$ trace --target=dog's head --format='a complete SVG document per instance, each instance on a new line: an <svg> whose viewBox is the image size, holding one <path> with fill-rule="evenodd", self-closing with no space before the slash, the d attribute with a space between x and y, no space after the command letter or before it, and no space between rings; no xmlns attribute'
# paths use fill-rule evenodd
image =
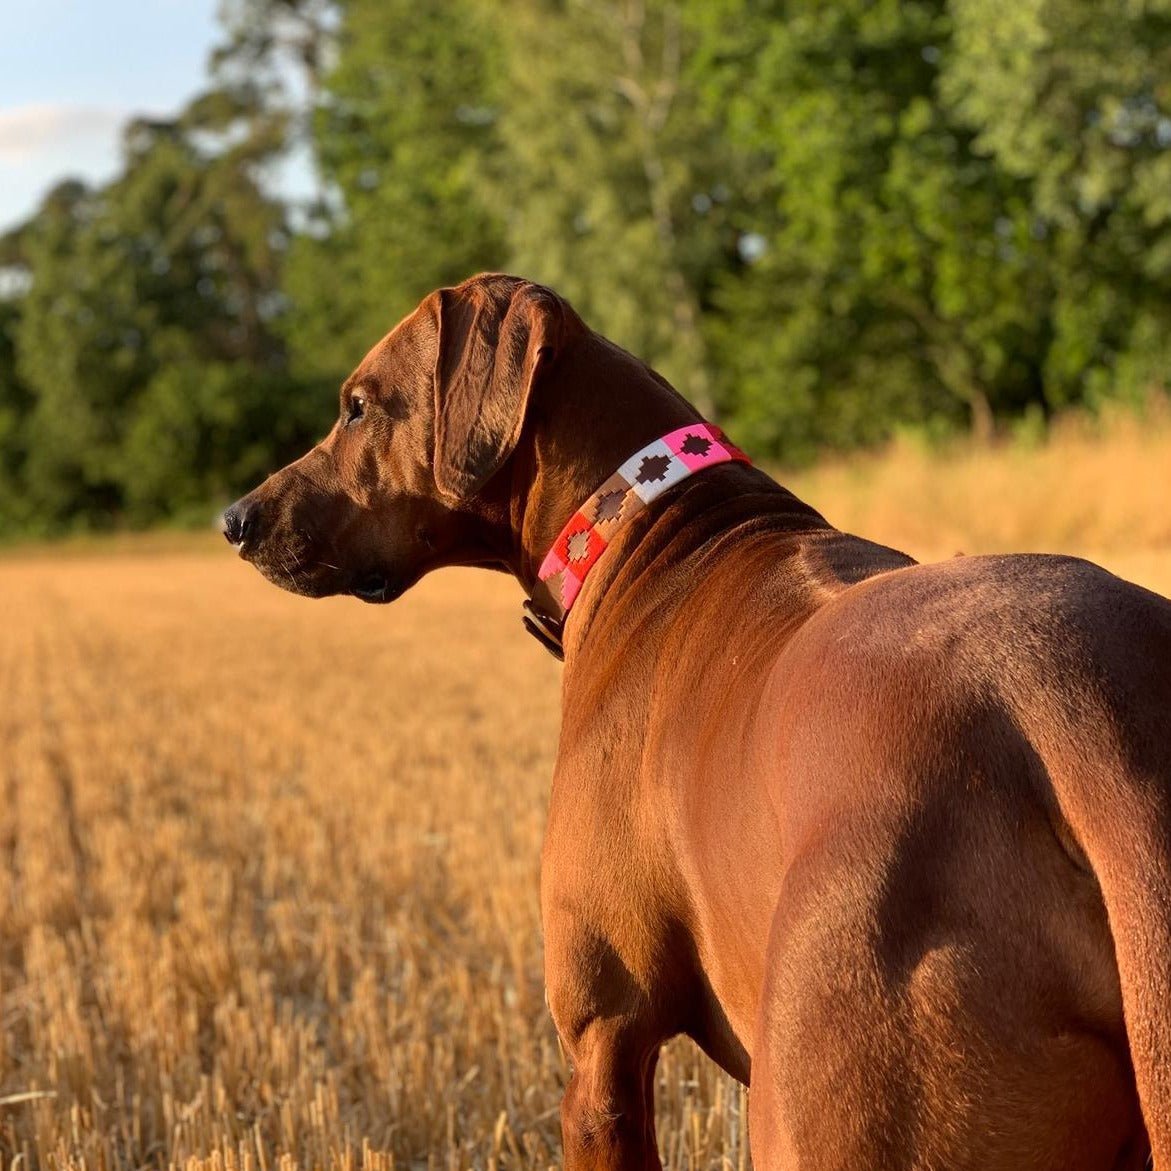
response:
<svg viewBox="0 0 1171 1171"><path fill-rule="evenodd" d="M485 275L431 295L372 350L341 388L339 417L325 439L298 460L273 475L224 513L223 530L230 543L276 585L308 596L350 593L370 602L391 601L432 567L456 563L496 563L500 558L492 539L493 521L508 510L505 496L488 488L517 448L531 396L577 319L567 305L547 289L509 276Z"/></svg>

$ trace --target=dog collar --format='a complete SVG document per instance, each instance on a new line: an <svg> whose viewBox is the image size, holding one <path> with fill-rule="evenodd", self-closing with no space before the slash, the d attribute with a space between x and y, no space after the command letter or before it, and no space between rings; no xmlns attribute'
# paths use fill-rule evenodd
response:
<svg viewBox="0 0 1171 1171"><path fill-rule="evenodd" d="M525 605L524 625L556 658L563 658L562 635L566 619L587 576L617 531L669 488L697 472L726 462L751 462L743 452L730 442L717 426L702 422L672 431L639 450L618 468L570 519L556 539L538 570L538 581Z"/></svg>

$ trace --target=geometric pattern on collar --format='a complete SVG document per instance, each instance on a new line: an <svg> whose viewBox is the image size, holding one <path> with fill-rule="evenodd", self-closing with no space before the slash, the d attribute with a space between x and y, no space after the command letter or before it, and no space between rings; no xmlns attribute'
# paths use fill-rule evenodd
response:
<svg viewBox="0 0 1171 1171"><path fill-rule="evenodd" d="M557 537L538 570L538 581L526 611L552 629L539 630L526 618L526 625L556 654L560 647L550 645L551 639L559 644L561 628L589 573L617 531L667 489L703 469L729 462L750 463L749 457L727 439L719 428L707 422L698 422L673 431L650 443L625 461L573 515Z"/></svg>

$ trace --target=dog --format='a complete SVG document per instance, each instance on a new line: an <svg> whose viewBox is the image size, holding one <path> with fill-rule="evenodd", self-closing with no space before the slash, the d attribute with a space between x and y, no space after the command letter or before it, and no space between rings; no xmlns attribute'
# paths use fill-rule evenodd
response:
<svg viewBox="0 0 1171 1171"><path fill-rule="evenodd" d="M341 389L339 417L325 440L227 510L222 528L237 552L277 585L312 598L337 593L386 604L430 570L459 563L508 570L524 587L526 627L564 661L562 729L542 858L541 895L549 1008L573 1067L561 1108L566 1168L659 1168L652 1105L659 1046L683 1033L750 1089L751 1152L758 1169L1171 1169L1171 603L1082 560L1056 556L969 556L930 566L839 530L753 465L653 370L591 330L555 292L518 278L489 273L431 295L368 353Z"/></svg>

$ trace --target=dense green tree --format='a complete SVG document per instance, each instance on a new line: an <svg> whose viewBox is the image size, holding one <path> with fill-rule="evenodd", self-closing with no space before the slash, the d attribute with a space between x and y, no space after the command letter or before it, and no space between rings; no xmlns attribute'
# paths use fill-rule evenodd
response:
<svg viewBox="0 0 1171 1171"><path fill-rule="evenodd" d="M496 198L507 221L511 266L565 292L594 326L656 366L705 409L711 409L711 380L703 317L711 287L736 247L728 207L741 178L738 157L724 145L715 119L700 106L698 81L692 67L696 36L688 5L672 0L516 0L502 26L511 86L501 117L501 137L506 148L493 172Z"/></svg>
<svg viewBox="0 0 1171 1171"><path fill-rule="evenodd" d="M754 262L726 275L719 300L722 320L714 325L728 405L757 440L780 454L810 454L819 445L874 441L899 422L966 419L983 431L990 429L993 410L1018 408L1036 394L1045 338L1048 277L1040 243L1032 233L1027 184L1003 173L975 149L972 133L937 100L938 80L951 51L950 16L943 0L844 0L832 8L807 0L758 5L739 0L706 6L705 69L710 103L721 111L727 134L763 159L757 197L741 224L756 247Z"/></svg>
<svg viewBox="0 0 1171 1171"><path fill-rule="evenodd" d="M25 455L24 421L31 405L31 395L16 371L15 336L20 317L20 306L14 296L0 296L0 534L20 528L29 518L23 490L23 467Z"/></svg>
<svg viewBox="0 0 1171 1171"><path fill-rule="evenodd" d="M1027 0L1010 11L990 0L846 0L831 7L808 0L720 0L703 6L702 72L709 102L733 140L763 160L755 200L741 224L762 253L755 264L727 272L712 326L726 402L751 437L782 455L810 454L822 444L879 440L900 422L965 421L987 435L996 415L1096 400L1127 385L1144 388L1167 380L1167 216L1171 175L1171 35L1166 0L1112 8L1084 0Z"/></svg>
<svg viewBox="0 0 1171 1171"><path fill-rule="evenodd" d="M439 0L423 6L409 0L348 0L341 6L333 66L322 76L314 125L317 157L326 191L322 204L293 251L286 288L292 301L288 337L299 369L308 374L343 377L378 339L431 288L460 281L477 270L502 267L506 262L501 221L487 206L484 189L484 164L499 148L496 125L502 81L493 27L468 0Z"/></svg>
<svg viewBox="0 0 1171 1171"><path fill-rule="evenodd" d="M223 434L222 409L208 396L172 403L191 389L195 369L205 369L216 387L229 380L243 392L272 382L284 369L283 347L271 323L280 306L278 272L285 239L282 208L261 192L244 153L256 148L251 139L232 145L236 102L207 95L175 122L135 122L126 131L127 170L117 181L97 192L69 183L52 194L22 239L31 282L16 335L18 370L33 394L24 476L28 497L40 515L53 523L152 519L192 500L178 485L194 476L203 500L225 490L242 448L255 447L255 436ZM144 435L184 453L172 479L148 475ZM192 429L202 426L222 441L215 444L192 443ZM286 393L283 418L300 417L296 393Z"/></svg>
<svg viewBox="0 0 1171 1171"><path fill-rule="evenodd" d="M1050 405L1145 394L1153 385L1165 385L1171 364L1171 0L1141 0L1123 5L1101 5L1088 0L1022 0L1008 9L992 0L952 0L955 51L941 86L942 96L968 124L977 145L1004 173L1028 184L1034 231L1045 239L1044 260L1053 273L1054 298L1049 314L1052 336L1044 367L1044 395Z"/></svg>
<svg viewBox="0 0 1171 1171"><path fill-rule="evenodd" d="M143 378L145 373L129 369L137 357L136 336L109 319L121 275L117 262L98 268L81 242L88 235L95 243L98 235L91 228L96 211L94 193L79 183L64 183L48 195L35 221L22 233L32 286L23 303L16 338L17 373L33 392L33 404L24 425L30 454L25 469L25 486L30 502L40 515L57 522L76 514L85 516L116 504L114 468L119 437L114 424L123 376Z"/></svg>

